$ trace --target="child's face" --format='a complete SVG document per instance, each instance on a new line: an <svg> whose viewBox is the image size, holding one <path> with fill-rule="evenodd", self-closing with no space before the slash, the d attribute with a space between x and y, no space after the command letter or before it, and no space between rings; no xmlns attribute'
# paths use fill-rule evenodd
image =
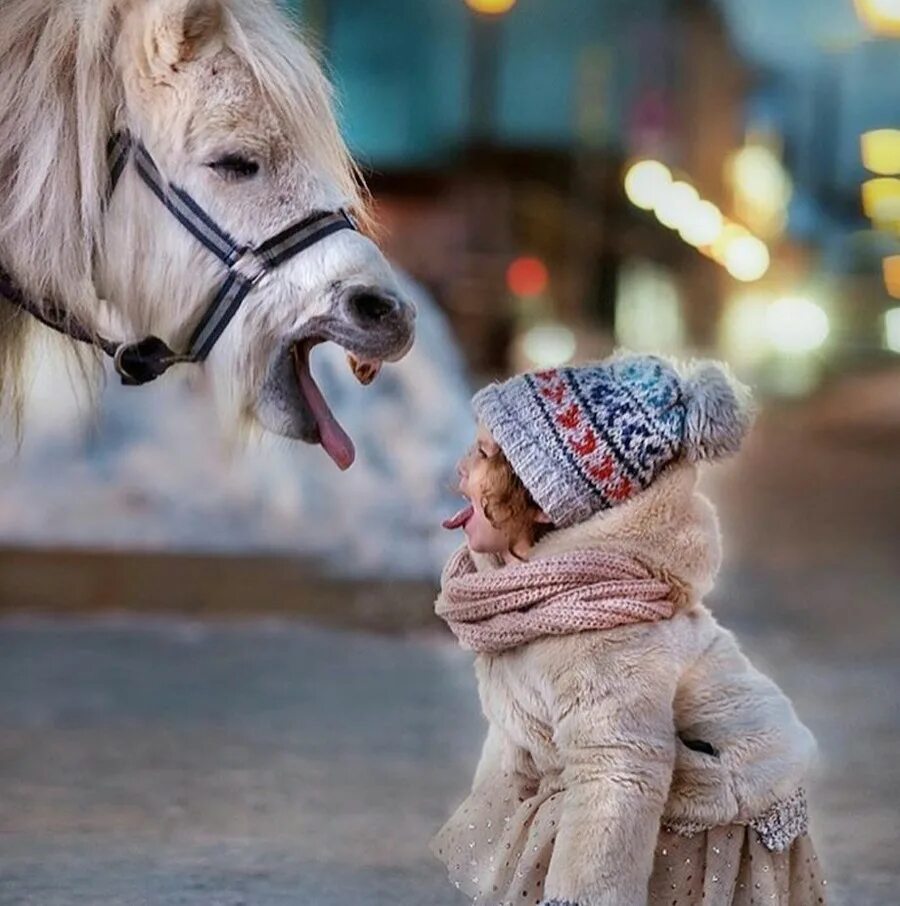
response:
<svg viewBox="0 0 900 906"><path fill-rule="evenodd" d="M511 549L511 540L506 533L496 528L486 516L482 504L485 494L485 476L488 460L499 453L499 447L488 429L484 425L479 424L475 443L458 463L459 488L470 504L447 523L448 527L462 527L466 534L470 550L481 553L505 554Z"/></svg>

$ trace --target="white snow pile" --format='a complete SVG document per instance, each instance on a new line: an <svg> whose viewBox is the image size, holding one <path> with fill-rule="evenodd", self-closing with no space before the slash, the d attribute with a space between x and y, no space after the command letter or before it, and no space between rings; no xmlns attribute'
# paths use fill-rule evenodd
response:
<svg viewBox="0 0 900 906"><path fill-rule="evenodd" d="M214 551L279 551L320 558L339 575L434 576L456 540L439 523L453 508L454 465L473 433L464 364L441 312L420 287L409 287L419 309L417 342L403 362L385 367L373 386L358 386L340 350L328 343L313 354L313 370L335 412L356 443L358 460L348 472L340 473L321 448L270 438L235 454L224 442L206 393L194 381L173 375L142 388L124 388L110 378L96 418L87 417L61 367L42 366L31 395L33 414L27 421L24 447L0 465L0 543Z"/></svg>

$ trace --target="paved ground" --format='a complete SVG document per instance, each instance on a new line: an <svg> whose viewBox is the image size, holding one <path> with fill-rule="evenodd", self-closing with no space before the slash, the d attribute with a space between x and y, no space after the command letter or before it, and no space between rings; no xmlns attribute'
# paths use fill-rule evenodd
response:
<svg viewBox="0 0 900 906"><path fill-rule="evenodd" d="M465 789L482 731L467 659L438 634L418 632L402 637L323 629L296 623L194 623L182 620L56 621L12 617L0 624L0 906L283 906L463 906L424 847L428 837ZM720 472L710 487L722 505L729 566L713 602L722 620L739 631L751 655L778 678L820 739L824 766L812 788L815 828L837 897L848 906L900 904L900 715L896 701L900 678L897 590L900 577L900 433L838 432L828 406L769 417L739 463Z"/></svg>
<svg viewBox="0 0 900 906"><path fill-rule="evenodd" d="M433 640L409 641L290 626L257 625L201 626L168 621L157 624L6 624L0 632L0 689L0 903L42 906L151 904L211 906L450 904L457 901L423 846L461 789L467 767L475 753L478 720L466 660L450 646Z"/></svg>

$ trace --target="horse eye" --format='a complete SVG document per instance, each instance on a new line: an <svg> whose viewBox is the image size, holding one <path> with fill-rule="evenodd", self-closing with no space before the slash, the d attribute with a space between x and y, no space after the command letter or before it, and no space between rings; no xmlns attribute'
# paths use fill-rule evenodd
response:
<svg viewBox="0 0 900 906"><path fill-rule="evenodd" d="M236 154L229 154L208 163L208 167L223 177L231 179L245 179L256 175L259 169L259 163Z"/></svg>

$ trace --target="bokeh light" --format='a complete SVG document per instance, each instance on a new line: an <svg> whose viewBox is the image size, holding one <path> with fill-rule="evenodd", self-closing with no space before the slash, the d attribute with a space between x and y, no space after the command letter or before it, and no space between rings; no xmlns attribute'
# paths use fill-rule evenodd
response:
<svg viewBox="0 0 900 906"><path fill-rule="evenodd" d="M876 222L891 222L900 221L900 179L883 177L866 180L862 185L862 194L863 206L866 216Z"/></svg>
<svg viewBox="0 0 900 906"><path fill-rule="evenodd" d="M540 368L555 367L569 362L575 354L577 343L573 331L564 325L557 323L543 323L531 327L521 338L521 349L527 360L534 366Z"/></svg>
<svg viewBox="0 0 900 906"><path fill-rule="evenodd" d="M664 190L654 209L658 220L665 226L675 229L688 221L691 216L692 210L699 202L699 195L694 187L683 181L676 181Z"/></svg>
<svg viewBox="0 0 900 906"><path fill-rule="evenodd" d="M637 352L678 352L685 347L685 325L682 302L677 281L669 270L652 262L639 259L623 264L619 275L615 308L615 339L619 345Z"/></svg>
<svg viewBox="0 0 900 906"><path fill-rule="evenodd" d="M474 11L480 13L490 15L498 15L503 14L511 10L515 5L518 0L465 0L466 4Z"/></svg>
<svg viewBox="0 0 900 906"><path fill-rule="evenodd" d="M805 297L783 297L772 302L766 312L765 324L767 337L774 348L782 352L797 354L812 352L823 345L830 332L830 326L827 314L818 304Z"/></svg>
<svg viewBox="0 0 900 906"><path fill-rule="evenodd" d="M738 151L731 162L732 177L742 193L760 203L775 207L783 206L789 200L792 190L791 180L781 162L771 149L763 145L748 145Z"/></svg>
<svg viewBox="0 0 900 906"><path fill-rule="evenodd" d="M782 233L786 224L786 213L793 191L793 183L778 154L766 144L751 143L737 151L730 159L728 165L728 175L734 191L734 211L737 217L751 228L756 234L766 238L774 238Z"/></svg>
<svg viewBox="0 0 900 906"><path fill-rule="evenodd" d="M723 351L726 355L729 362L738 367L752 367L762 360L769 350L769 344L766 326L766 312L770 303L770 297L756 289L741 288L730 297L719 324L719 336Z"/></svg>
<svg viewBox="0 0 900 906"><path fill-rule="evenodd" d="M689 209L680 227L680 234L684 240L690 244L698 247L712 245L721 234L724 226L724 221L721 213L715 205L708 201L700 201Z"/></svg>
<svg viewBox="0 0 900 906"><path fill-rule="evenodd" d="M644 210L652 210L664 193L672 185L672 176L670 170L662 163L652 160L642 160L632 165L626 173L624 184L626 194L633 205Z"/></svg>
<svg viewBox="0 0 900 906"><path fill-rule="evenodd" d="M509 265L506 275L507 286L513 294L522 297L531 297L540 295L547 287L549 280L549 274L546 266L540 259L535 257L524 256L516 259Z"/></svg>
<svg viewBox="0 0 900 906"><path fill-rule="evenodd" d="M856 0L857 11L862 21L876 34L887 37L900 37L900 0Z"/></svg>
<svg viewBox="0 0 900 906"><path fill-rule="evenodd" d="M652 210L662 225L678 231L683 240L725 267L734 278L745 282L757 281L768 271L770 260L768 246L745 227L727 220L716 205L700 197L697 189L685 180L673 181L671 171L657 160L643 160L631 165L625 176L625 192L630 201L636 206L645 210ZM780 171L780 164L776 159L776 164Z"/></svg>
<svg viewBox="0 0 900 906"><path fill-rule="evenodd" d="M745 238L751 235L746 228L733 222L726 222L721 232L710 248L709 253L712 258L724 266L726 250L732 242L740 238Z"/></svg>
<svg viewBox="0 0 900 906"><path fill-rule="evenodd" d="M900 299L900 255L893 255L884 259L883 268L885 284L888 292L892 297Z"/></svg>
<svg viewBox="0 0 900 906"><path fill-rule="evenodd" d="M864 133L860 138L862 162L867 169L874 173L887 176L900 173L900 129L880 129Z"/></svg>
<svg viewBox="0 0 900 906"><path fill-rule="evenodd" d="M900 353L900 308L893 308L886 311L883 316L884 324L884 340L886 348L896 353Z"/></svg>
<svg viewBox="0 0 900 906"><path fill-rule="evenodd" d="M751 282L759 279L765 275L770 265L770 256L767 246L759 239L751 235L739 235L728 241L724 248L723 255L723 262L730 275L743 282Z"/></svg>

